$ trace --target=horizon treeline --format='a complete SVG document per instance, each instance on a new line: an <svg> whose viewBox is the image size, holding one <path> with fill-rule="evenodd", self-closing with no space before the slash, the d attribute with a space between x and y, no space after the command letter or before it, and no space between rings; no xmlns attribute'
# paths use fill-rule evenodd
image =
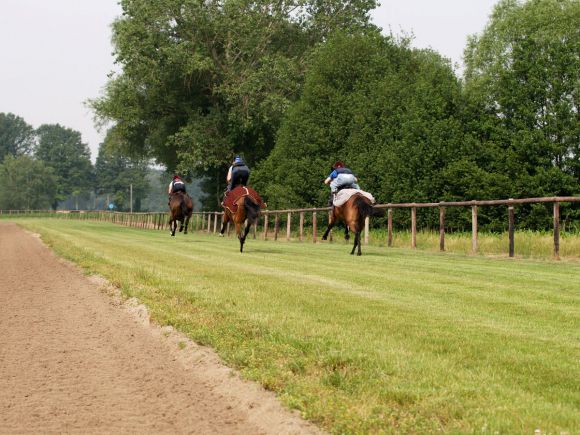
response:
<svg viewBox="0 0 580 435"><path fill-rule="evenodd" d="M89 102L100 124L113 123L105 141L108 152L132 162L151 161L201 182L203 209L217 210L223 193L227 169L234 155L241 154L253 170L249 181L268 202L269 208L323 206L328 200L328 187L322 183L334 161L341 160L357 174L361 188L372 193L379 202L419 202L580 195L580 130L579 107L580 67L580 3L576 0L499 0L482 32L469 37L464 53L465 65L460 78L449 61L433 50L412 48L410 38L384 33L370 22L369 12L378 5L375 0L254 1L120 0L123 13L112 25L114 54L123 71L112 74L102 95ZM552 222L549 206L531 205L518 208L518 225L528 228L548 228ZM480 227L501 231L505 226L505 210L500 207L480 210ZM448 216L449 224L458 230L469 224L469 210L452 210ZM562 205L563 220L577 220L580 214L577 206ZM423 225L435 224L437 216L421 216Z"/></svg>
<svg viewBox="0 0 580 435"><path fill-rule="evenodd" d="M82 142L81 133L58 124L45 124L34 130L23 118L11 113L0 113L0 209L8 210L37 209L109 209L108 205L113 204L113 211L130 211L130 185L133 190L133 211L154 211L165 210L167 199L166 191L169 177L165 171L153 168L146 159L126 156L110 146L110 133L100 145L95 165L91 163L88 145Z"/></svg>
<svg viewBox="0 0 580 435"><path fill-rule="evenodd" d="M362 188L372 193L379 202L437 201L579 195L580 187L579 73L580 69L580 2L573 0L499 0L484 30L466 41L464 77L458 77L449 61L433 50L413 49L408 38L384 34L370 22L369 13L377 2L361 0L204 2L185 0L121 0L123 15L112 24L114 54L123 71L112 76L101 96L89 102L101 122L112 122L118 150L151 158L171 169L203 179L204 209L217 209L225 184L225 174L234 154L242 154L252 169L250 181L272 208L321 206L327 203L328 189L322 182L334 161L342 160L357 174ZM550 209L534 205L519 208L519 223L524 226L540 228L551 225ZM481 225L501 230L506 211L492 208L481 211ZM449 222L468 222L468 216L458 210ZM563 219L576 217L579 210L564 206Z"/></svg>

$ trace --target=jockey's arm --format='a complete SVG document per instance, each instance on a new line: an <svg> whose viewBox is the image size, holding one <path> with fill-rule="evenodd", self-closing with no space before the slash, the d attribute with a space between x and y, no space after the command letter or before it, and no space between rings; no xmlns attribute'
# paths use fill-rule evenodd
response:
<svg viewBox="0 0 580 435"><path fill-rule="evenodd" d="M324 181L324 184L328 185L329 184L330 184L332 180L331 177L327 177Z"/></svg>
<svg viewBox="0 0 580 435"><path fill-rule="evenodd" d="M230 183L231 182L232 174L232 166L230 166L226 179L227 183Z"/></svg>
<svg viewBox="0 0 580 435"><path fill-rule="evenodd" d="M168 190L168 194L171 194L172 192L173 183L172 181L169 185Z"/></svg>

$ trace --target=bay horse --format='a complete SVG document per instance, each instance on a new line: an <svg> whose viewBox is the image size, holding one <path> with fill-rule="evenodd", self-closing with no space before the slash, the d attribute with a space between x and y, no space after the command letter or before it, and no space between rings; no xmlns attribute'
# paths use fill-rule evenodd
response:
<svg viewBox="0 0 580 435"><path fill-rule="evenodd" d="M181 191L170 194L169 206L170 210L170 218L169 222L171 231L171 236L175 236L175 232L177 227L177 222L180 222L179 232L181 232L185 229L184 234L187 234L187 227L193 211L193 202L191 198L188 194Z"/></svg>
<svg viewBox="0 0 580 435"><path fill-rule="evenodd" d="M334 206L330 214L328 226L322 238L324 240L326 240L331 230L340 219L346 224L345 237L345 241L350 239L349 230L355 234L354 242L352 250L350 254L353 255L358 246L357 256L362 255L361 246L360 235L364 227L366 217L384 214L384 210L374 209L373 205L370 199L359 193L354 193L342 206Z"/></svg>
<svg viewBox="0 0 580 435"><path fill-rule="evenodd" d="M227 223L231 221L235 224L236 233L240 243L240 253L242 253L245 241L250 229L258 220L260 216L261 208L265 206L258 194L253 190L244 186L240 186L227 193L222 204L224 212L224 217L220 232L222 237L227 227Z"/></svg>

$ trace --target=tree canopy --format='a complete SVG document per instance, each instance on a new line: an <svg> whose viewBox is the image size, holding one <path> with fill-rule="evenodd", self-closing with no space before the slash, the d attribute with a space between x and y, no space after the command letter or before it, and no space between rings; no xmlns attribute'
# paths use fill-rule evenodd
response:
<svg viewBox="0 0 580 435"><path fill-rule="evenodd" d="M17 156L9 155L0 164L0 209L47 209L52 206L57 193L57 178L52 169L43 162L26 155Z"/></svg>
<svg viewBox="0 0 580 435"><path fill-rule="evenodd" d="M93 171L90 159L90 151L87 144L83 143L79 132L62 126L58 124L50 125L46 124L39 127L36 132L38 136L38 143L35 149L35 156L52 169L57 178L57 195L52 205L55 209L58 202L71 195L76 196L86 195L91 190Z"/></svg>
<svg viewBox="0 0 580 435"><path fill-rule="evenodd" d="M319 1L287 0L275 3L267 1L251 1L199 2L191 0L167 0L152 2L144 0L123 0L123 16L113 24L113 39L117 62L123 66L123 72L111 79L102 97L91 102L99 119L114 122L126 148L136 154L153 158L173 172L176 168L183 173L194 171L214 178L218 190L228 164L235 153L241 153L251 165L266 157L273 147L278 128L289 105L299 97L304 69L304 61L310 49L337 29L370 29L368 13L376 4L374 0L323 0Z"/></svg>
<svg viewBox="0 0 580 435"><path fill-rule="evenodd" d="M0 163L9 155L18 156L30 153L33 147L35 139L35 132L32 126L26 123L22 118L11 113L0 113Z"/></svg>
<svg viewBox="0 0 580 435"><path fill-rule="evenodd" d="M361 187L374 193L379 201L427 200L441 195L441 183L434 182L447 163L456 158L455 151L462 138L461 126L457 115L461 88L448 62L433 52L412 50L403 44L377 34L351 35L337 34L318 49L308 70L302 98L291 108L278 136L278 141L272 153L255 174L254 180L267 198L270 204L284 206L308 205L319 206L326 203L328 189L322 183L334 161L342 159L359 177Z"/></svg>

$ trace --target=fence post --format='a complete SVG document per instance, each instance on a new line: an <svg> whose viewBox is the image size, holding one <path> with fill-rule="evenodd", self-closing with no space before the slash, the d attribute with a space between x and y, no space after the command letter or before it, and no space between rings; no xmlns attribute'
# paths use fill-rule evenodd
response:
<svg viewBox="0 0 580 435"><path fill-rule="evenodd" d="M264 213L264 224L263 239L266 240L267 240L268 230L268 212Z"/></svg>
<svg viewBox="0 0 580 435"><path fill-rule="evenodd" d="M212 218L213 213L212 212L208 212L208 222L207 233L209 233L211 232Z"/></svg>
<svg viewBox="0 0 580 435"><path fill-rule="evenodd" d="M439 242L440 251L443 252L445 251L445 215L446 211L445 207L440 206L439 213L440 238L440 244Z"/></svg>
<svg viewBox="0 0 580 435"><path fill-rule="evenodd" d="M215 212L214 218L214 222L213 233L215 234L217 231L218 212Z"/></svg>
<svg viewBox="0 0 580 435"><path fill-rule="evenodd" d="M317 235L317 212L313 212L312 220L313 230L313 243L316 243Z"/></svg>
<svg viewBox="0 0 580 435"><path fill-rule="evenodd" d="M411 210L411 235L412 249L416 248L416 207L412 207Z"/></svg>
<svg viewBox="0 0 580 435"><path fill-rule="evenodd" d="M287 215L287 221L286 236L286 240L289 241L290 241L291 235L291 212L288 212Z"/></svg>
<svg viewBox="0 0 580 435"><path fill-rule="evenodd" d="M558 260L560 259L559 254L560 240L559 242L560 231L559 214L560 216L559 203L555 202L553 206L553 215L554 231L553 235L554 241L554 258Z"/></svg>
<svg viewBox="0 0 580 435"><path fill-rule="evenodd" d="M229 225L233 222L229 221L227 223L227 236L230 237L230 235L231 225Z"/></svg>
<svg viewBox="0 0 580 435"><path fill-rule="evenodd" d="M369 239L369 229L370 225L369 224L370 218L368 215L365 219L365 225L364 229L365 233L364 238L364 244L367 245L368 245Z"/></svg>
<svg viewBox="0 0 580 435"><path fill-rule="evenodd" d="M515 242L514 237L515 226L514 221L515 221L514 216L514 208L511 204L508 208L508 214L509 224L508 228L509 236L509 257L514 257L515 250L514 247ZM511 197L510 200L512 200Z"/></svg>
<svg viewBox="0 0 580 435"><path fill-rule="evenodd" d="M275 213L275 217L274 234L274 241L277 241L279 230L279 213Z"/></svg>
<svg viewBox="0 0 580 435"><path fill-rule="evenodd" d="M299 223L299 240L302 241L303 241L304 220L304 211L300 212Z"/></svg>
<svg viewBox="0 0 580 435"><path fill-rule="evenodd" d="M476 206L472 206L472 253L476 254L478 250L478 207Z"/></svg>
<svg viewBox="0 0 580 435"><path fill-rule="evenodd" d="M393 241L393 233L392 208L388 208L388 234L387 245L388 247L392 247Z"/></svg>

